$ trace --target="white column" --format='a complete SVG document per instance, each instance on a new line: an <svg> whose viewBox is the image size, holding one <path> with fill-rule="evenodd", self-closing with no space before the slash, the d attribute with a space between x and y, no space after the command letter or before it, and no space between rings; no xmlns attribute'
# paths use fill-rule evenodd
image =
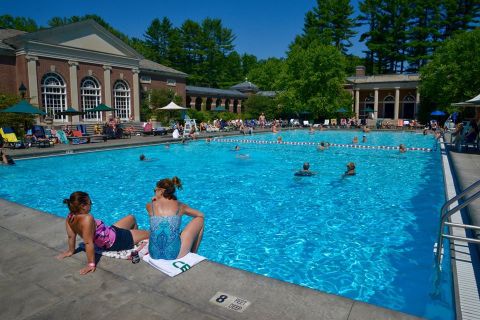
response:
<svg viewBox="0 0 480 320"><path fill-rule="evenodd" d="M360 100L360 91L359 89L355 89L355 114L357 119L359 118L359 114Z"/></svg>
<svg viewBox="0 0 480 320"><path fill-rule="evenodd" d="M399 105L400 89L399 87L395 87L395 96L394 113L394 118L397 119L399 118Z"/></svg>
<svg viewBox="0 0 480 320"><path fill-rule="evenodd" d="M27 62L28 80L28 87L30 102L34 105L39 106L39 96L38 85L37 70L36 70L38 58L39 57L27 55L26 58Z"/></svg>
<svg viewBox="0 0 480 320"><path fill-rule="evenodd" d="M416 101L414 109L414 115L415 119L417 117L418 107L420 104L420 94L418 86L416 89Z"/></svg>
<svg viewBox="0 0 480 320"><path fill-rule="evenodd" d="M77 74L78 62L72 61L68 61L69 67L70 90L71 102L71 106L76 109L79 110L78 99L78 81ZM79 122L79 116L74 116L72 121Z"/></svg>
<svg viewBox="0 0 480 320"><path fill-rule="evenodd" d="M104 93L105 99L104 103L110 107L115 107L113 106L112 105L112 96L111 77L111 71L112 67L107 65L103 65L104 73Z"/></svg>
<svg viewBox="0 0 480 320"><path fill-rule="evenodd" d="M139 93L140 88L139 83L139 76L140 70L136 68L134 68L133 70L132 68L133 76L133 111L134 121L140 121L140 91Z"/></svg>
<svg viewBox="0 0 480 320"><path fill-rule="evenodd" d="M379 93L379 88L374 88L374 117L377 118L378 116L378 109Z"/></svg>

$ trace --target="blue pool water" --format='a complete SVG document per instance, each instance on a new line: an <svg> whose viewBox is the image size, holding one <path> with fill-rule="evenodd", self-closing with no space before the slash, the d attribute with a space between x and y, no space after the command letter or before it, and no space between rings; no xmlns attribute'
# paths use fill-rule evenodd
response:
<svg viewBox="0 0 480 320"><path fill-rule="evenodd" d="M231 151L237 143L197 141L186 145L171 145L169 149L161 145L18 161L15 167L0 166L0 180L6 181L0 191L0 197L63 217L68 213L61 201L74 191L81 190L89 193L93 201L92 213L110 224L128 213L134 213L142 228L149 228L145 204L151 199L156 180L177 175L183 181L184 189L179 192L179 199L206 214L206 227L200 253L216 262L300 285L432 319L454 319L450 277L443 277L441 294L433 295L433 245L437 235L439 211L444 201L443 178L439 151L428 152L410 151L404 154L391 150L354 149L333 147L321 153L311 146L240 144L240 152ZM410 133L372 133L367 134L368 142L360 145L381 146L398 146L401 142L410 147L433 147L433 137ZM361 139L362 132L341 132L324 131L313 134L299 130L280 133L284 141L350 143L355 134ZM312 170L319 174L312 177L294 177L294 173L306 161L310 162ZM355 162L357 175L345 178L341 177L349 161ZM269 133L248 138L257 140L276 141L278 135ZM142 152L153 161L141 162L137 159Z"/></svg>

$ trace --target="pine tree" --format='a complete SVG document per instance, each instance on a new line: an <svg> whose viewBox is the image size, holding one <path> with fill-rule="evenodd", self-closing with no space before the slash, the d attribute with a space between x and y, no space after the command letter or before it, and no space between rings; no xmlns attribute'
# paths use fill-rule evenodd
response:
<svg viewBox="0 0 480 320"><path fill-rule="evenodd" d="M351 18L353 12L353 8L349 0L317 0L317 6L311 11L306 13L302 39L297 39L303 41L303 47L309 43L315 40L319 41L323 44L332 45L344 53L352 44L350 40L356 33L353 28L357 25L355 19Z"/></svg>

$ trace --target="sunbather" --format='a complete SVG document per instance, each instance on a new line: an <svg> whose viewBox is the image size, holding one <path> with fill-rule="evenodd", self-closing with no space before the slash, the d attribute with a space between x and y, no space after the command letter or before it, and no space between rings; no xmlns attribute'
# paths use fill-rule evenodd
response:
<svg viewBox="0 0 480 320"><path fill-rule="evenodd" d="M204 225L204 214L198 210L191 208L187 205L178 201L175 194L176 189L181 189L182 185L178 176L171 179L163 179L157 182L154 192L155 194L151 202L146 205L146 209L150 217L150 229L149 252L150 256L154 259L165 259L170 260L183 257L190 252L197 253L203 235ZM185 214L193 218L182 231L180 230L181 224L181 218Z"/></svg>
<svg viewBox="0 0 480 320"><path fill-rule="evenodd" d="M85 250L87 257L87 266L80 270L80 274L83 275L96 270L95 255L94 245L104 250L112 251L116 251L132 249L136 243L149 237L149 231L139 230L134 215L129 215L119 220L111 226L106 226L103 221L94 218L90 212L92 203L88 194L84 192L78 191L71 194L69 198L64 200L64 203L68 205L70 212L67 217L66 222L66 228L68 239L68 250L57 256L59 260L73 255L75 251L76 236L80 234L85 244Z"/></svg>

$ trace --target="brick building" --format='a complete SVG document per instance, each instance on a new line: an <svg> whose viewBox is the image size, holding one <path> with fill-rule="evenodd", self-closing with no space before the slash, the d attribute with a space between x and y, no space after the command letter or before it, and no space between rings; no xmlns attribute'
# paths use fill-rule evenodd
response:
<svg viewBox="0 0 480 320"><path fill-rule="evenodd" d="M115 108L115 115L122 120L134 119L139 122L142 92L152 89L169 88L186 101L186 74L146 59L93 20L79 22L29 33L8 29L0 29L0 93L18 94L18 88L23 84L27 89L26 96L32 104L47 112L56 123L67 122L67 117L57 114L71 106L79 110L86 111L102 103ZM94 122L104 120L105 114L87 113L78 120Z"/></svg>

